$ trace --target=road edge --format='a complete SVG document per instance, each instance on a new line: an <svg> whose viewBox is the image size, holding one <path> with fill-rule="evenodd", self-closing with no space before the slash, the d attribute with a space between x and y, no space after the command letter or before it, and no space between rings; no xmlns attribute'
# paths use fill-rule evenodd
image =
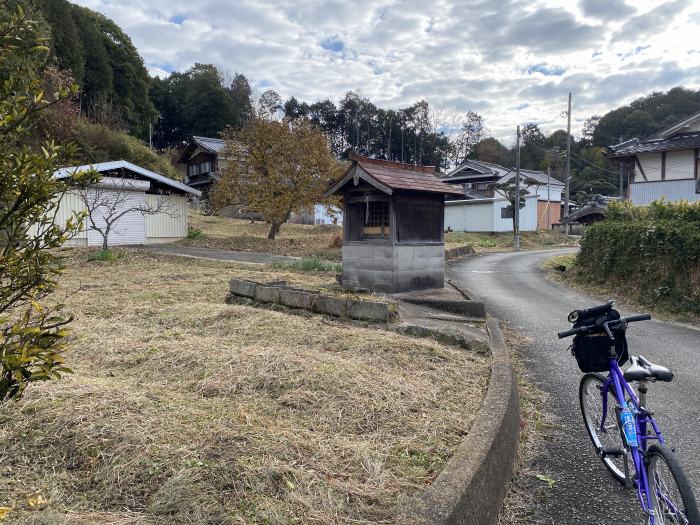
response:
<svg viewBox="0 0 700 525"><path fill-rule="evenodd" d="M520 408L517 382L510 354L496 318L490 318L487 322L492 358L490 381L483 403L468 434L462 441L435 481L405 507L400 523L415 525L484 525L496 523L513 473L518 451L520 424Z"/></svg>

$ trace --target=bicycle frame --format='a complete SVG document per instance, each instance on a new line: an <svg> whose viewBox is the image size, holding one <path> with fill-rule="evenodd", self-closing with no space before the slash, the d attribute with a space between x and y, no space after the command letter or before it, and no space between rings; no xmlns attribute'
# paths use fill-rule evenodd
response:
<svg viewBox="0 0 700 525"><path fill-rule="evenodd" d="M646 391L645 383L640 384L640 396L638 397L630 384L626 381L617 361L616 357L610 356L610 372L603 385L601 393L603 406L603 413L600 425L600 430L605 432L604 424L607 418L608 404L607 392L612 391L617 402L616 413L616 418L619 426L620 416L620 409L625 403L625 393L629 396L636 422L638 442L638 446L629 446L622 434L623 442L630 450L637 476L633 483L637 489L638 498L643 511L651 516L651 525L657 523L653 511L652 496L649 489L645 459L649 440L654 440L664 444L664 438L655 420L643 404ZM665 501L674 511L675 509L671 501Z"/></svg>

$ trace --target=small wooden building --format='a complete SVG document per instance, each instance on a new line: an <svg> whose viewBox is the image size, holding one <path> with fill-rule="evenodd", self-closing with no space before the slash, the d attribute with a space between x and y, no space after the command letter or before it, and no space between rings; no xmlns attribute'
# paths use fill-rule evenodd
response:
<svg viewBox="0 0 700 525"><path fill-rule="evenodd" d="M340 179L326 191L326 196L341 194L343 199L344 233L342 252L342 284L349 288L363 288L390 293L429 288L442 288L444 284L444 204L446 195L463 195L463 189L441 182L435 175L434 167L418 166L369 158L350 153L351 166Z"/></svg>

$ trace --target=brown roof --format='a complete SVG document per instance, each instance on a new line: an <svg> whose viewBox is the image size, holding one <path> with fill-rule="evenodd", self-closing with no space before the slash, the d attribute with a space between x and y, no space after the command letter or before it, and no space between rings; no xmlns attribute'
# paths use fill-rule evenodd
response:
<svg viewBox="0 0 700 525"><path fill-rule="evenodd" d="M458 195L464 195L464 191L459 187L441 182L435 175L435 168L431 166L418 166L411 164L401 163L364 157L350 151L348 158L353 161L353 165L361 168L364 172L381 185L392 190L403 190ZM330 190L338 190L343 184L336 183ZM346 176L351 172L352 168L346 172ZM339 182L344 181L345 176Z"/></svg>

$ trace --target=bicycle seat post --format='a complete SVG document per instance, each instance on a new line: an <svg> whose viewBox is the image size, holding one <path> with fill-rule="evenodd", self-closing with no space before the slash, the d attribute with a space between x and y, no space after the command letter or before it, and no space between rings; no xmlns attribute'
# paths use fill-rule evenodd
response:
<svg viewBox="0 0 700 525"><path fill-rule="evenodd" d="M647 380L639 380L638 383L639 403L641 407L646 408L646 395L648 391L647 386Z"/></svg>

